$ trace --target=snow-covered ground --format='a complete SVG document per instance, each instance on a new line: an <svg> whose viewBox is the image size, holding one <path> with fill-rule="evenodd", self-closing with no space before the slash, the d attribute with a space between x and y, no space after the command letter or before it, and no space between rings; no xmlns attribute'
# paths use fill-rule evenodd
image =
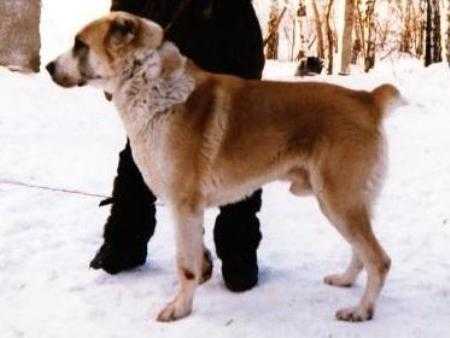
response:
<svg viewBox="0 0 450 338"><path fill-rule="evenodd" d="M312 198L299 199L289 195L284 184L271 184L264 189L264 206L260 215L264 237L259 252L261 272L259 286L244 294L232 294L225 289L220 276L220 261L215 259L215 271L211 281L199 288L192 316L176 323L159 324L154 319L159 309L172 296L176 283L173 255L172 224L164 207L158 207L159 227L149 246L149 258L146 265L134 271L114 276L88 269L88 264L101 242L102 227L109 210L96 208L100 198L31 188L5 183L12 180L37 185L76 190L103 195L109 194L117 163L117 155L124 143L125 136L113 107L95 90L86 89L64 90L56 87L44 73L28 76L0 71L0 337L49 338L220 337L450 337L450 72L443 64L424 69L417 61L404 59L395 62L385 61L368 75L360 73L346 77L316 77L322 81L330 81L356 88L370 89L383 82L395 82L410 101L410 105L399 110L385 122L389 144L390 171L378 204L375 222L376 232L393 260L393 267L379 301L376 316L373 321L357 324L339 322L334 319L335 309L355 303L361 295L365 281L362 276L353 289L336 289L322 283L322 276L343 269L349 258L349 248L324 218ZM76 2L49 0L44 3L44 62L69 45L76 27L107 9L107 1L80 0ZM264 76L291 80L295 65L269 62ZM211 232L216 211L207 214L207 245L213 249Z"/></svg>

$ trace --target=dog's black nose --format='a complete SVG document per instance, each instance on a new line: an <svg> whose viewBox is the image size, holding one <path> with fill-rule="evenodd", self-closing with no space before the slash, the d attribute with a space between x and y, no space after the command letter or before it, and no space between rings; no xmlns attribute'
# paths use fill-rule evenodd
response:
<svg viewBox="0 0 450 338"><path fill-rule="evenodd" d="M55 72L56 68L56 63L54 62L50 62L46 67L47 70L51 76L53 76Z"/></svg>

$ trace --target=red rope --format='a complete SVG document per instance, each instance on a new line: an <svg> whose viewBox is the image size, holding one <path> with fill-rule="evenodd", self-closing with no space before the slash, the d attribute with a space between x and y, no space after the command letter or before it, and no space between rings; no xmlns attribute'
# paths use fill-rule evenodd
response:
<svg viewBox="0 0 450 338"><path fill-rule="evenodd" d="M45 190L55 192L57 192L73 194L85 196L103 198L109 198L110 196L95 193L91 193L73 189L59 188L40 185L22 182L21 181L6 179L0 179L0 185L10 185L19 186L37 189Z"/></svg>

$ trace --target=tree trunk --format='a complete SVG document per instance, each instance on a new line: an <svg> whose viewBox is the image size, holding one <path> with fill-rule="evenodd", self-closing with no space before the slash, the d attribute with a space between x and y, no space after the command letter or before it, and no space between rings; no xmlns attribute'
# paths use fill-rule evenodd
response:
<svg viewBox="0 0 450 338"><path fill-rule="evenodd" d="M268 26L268 37L266 43L266 59L278 59L278 47L279 39L278 26L278 22L280 14L278 2L274 0L271 6L269 19Z"/></svg>
<svg viewBox="0 0 450 338"><path fill-rule="evenodd" d="M341 2L340 11L339 33L340 41L339 57L340 61L340 75L346 75L350 74L350 63L352 60L352 44L353 20L355 8L354 7L354 0L346 0Z"/></svg>
<svg viewBox="0 0 450 338"><path fill-rule="evenodd" d="M442 49L441 26L441 11L440 0L434 0L433 3L433 30L434 28L433 36L434 42L433 41L434 48L433 62L442 62Z"/></svg>
<svg viewBox="0 0 450 338"><path fill-rule="evenodd" d="M432 59L433 49L432 42L433 44L432 33L432 6L431 1L433 0L427 0L427 10L426 29L425 58L425 67L426 67L432 64Z"/></svg>
<svg viewBox="0 0 450 338"><path fill-rule="evenodd" d="M446 19L447 26L446 37L446 53L447 61L450 67L450 0L447 0L447 4L446 8L447 12Z"/></svg>
<svg viewBox="0 0 450 338"><path fill-rule="evenodd" d="M328 4L327 6L325 19L326 23L327 39L327 74L331 75L332 73L333 75L333 59L334 53L333 48L334 44L333 33L330 22L331 18L331 11L333 6L334 0L328 0Z"/></svg>
<svg viewBox="0 0 450 338"><path fill-rule="evenodd" d="M39 28L41 4L40 0L1 0L0 3L0 64L13 70L27 72L38 72L40 67L40 37Z"/></svg>
<svg viewBox="0 0 450 338"><path fill-rule="evenodd" d="M427 10L426 33L425 56L425 63L424 61L426 67L434 63L442 61L442 53L440 25L440 15L439 0L427 0Z"/></svg>
<svg viewBox="0 0 450 338"><path fill-rule="evenodd" d="M361 8L361 0L356 0L354 14L355 20L354 24L355 40L353 43L352 52L352 57L351 64L357 64L358 58L361 53L364 60L365 59L364 28L363 20L361 11L360 6Z"/></svg>
<svg viewBox="0 0 450 338"><path fill-rule="evenodd" d="M375 63L375 41L376 37L375 30L375 20L374 16L375 0L366 0L366 10L367 32L366 50L365 65L365 72L367 72L374 67Z"/></svg>
<svg viewBox="0 0 450 338"><path fill-rule="evenodd" d="M298 61L302 58L306 56L307 46L306 36L305 31L308 25L307 18L307 13L306 6L304 0L299 0L299 5L297 13L298 31L299 29L298 36L299 40L298 41L299 49L298 47L298 52L296 57L296 61Z"/></svg>
<svg viewBox="0 0 450 338"><path fill-rule="evenodd" d="M419 0L417 3L417 7L413 0L413 3L411 8L412 18L412 28L411 26L412 34L413 52L415 56L419 58L421 57L421 53L417 53L419 52L423 52L421 50L421 37L422 15L420 7L421 7L420 3L421 1Z"/></svg>
<svg viewBox="0 0 450 338"><path fill-rule="evenodd" d="M317 42L317 57L323 59L325 55L324 46L324 37L322 28L322 24L321 15L318 8L316 1L317 0L310 0L314 12L316 32Z"/></svg>
<svg viewBox="0 0 450 338"><path fill-rule="evenodd" d="M405 4L405 12L403 38L403 44L402 42L403 47L401 51L406 53L411 54L411 39L412 35L411 30L411 16L412 0L407 0Z"/></svg>
<svg viewBox="0 0 450 338"><path fill-rule="evenodd" d="M427 1L425 0L420 0L419 4L420 18L420 24L418 34L418 42L417 46L416 51L417 56L421 57L424 53L424 47L426 35L427 19L426 12L427 14Z"/></svg>
<svg viewBox="0 0 450 338"><path fill-rule="evenodd" d="M433 54L433 62L435 63L442 62L442 54L441 31L441 24L440 5L440 1L438 0L433 0L433 47L434 45Z"/></svg>

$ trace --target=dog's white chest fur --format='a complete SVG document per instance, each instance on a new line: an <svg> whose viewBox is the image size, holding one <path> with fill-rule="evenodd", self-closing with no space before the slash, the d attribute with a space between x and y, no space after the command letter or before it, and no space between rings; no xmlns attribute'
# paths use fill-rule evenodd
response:
<svg viewBox="0 0 450 338"><path fill-rule="evenodd" d="M136 58L123 73L121 84L114 94L114 101L119 111L129 138L134 160L149 188L159 197L164 198L166 193L165 189L170 172L170 160L164 150L168 140L168 130L172 118L173 106L185 102L194 89L194 80L181 71L166 77L161 77L161 59L157 53L149 53Z"/></svg>

